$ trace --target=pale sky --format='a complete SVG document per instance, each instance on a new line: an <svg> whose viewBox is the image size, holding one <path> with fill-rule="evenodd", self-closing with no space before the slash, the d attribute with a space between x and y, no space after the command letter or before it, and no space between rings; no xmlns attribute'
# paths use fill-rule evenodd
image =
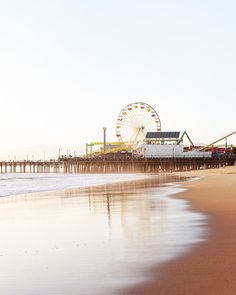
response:
<svg viewBox="0 0 236 295"><path fill-rule="evenodd" d="M93 0L63 0L59 1L47 0L0 0L0 95L1 105L0 128L1 135L0 150L43 144L53 144L67 146L78 146L90 141L102 139L102 127L107 125L108 139L115 140L115 122L121 108L130 102L143 101L154 107L161 118L163 131L180 130L187 130L194 142L207 142L236 129L236 85L235 80L236 58L236 1L196 0L169 0L121 0L117 1Z"/></svg>

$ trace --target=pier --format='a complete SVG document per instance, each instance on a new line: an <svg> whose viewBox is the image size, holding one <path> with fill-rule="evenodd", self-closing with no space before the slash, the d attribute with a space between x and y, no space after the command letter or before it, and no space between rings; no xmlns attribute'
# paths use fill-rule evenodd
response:
<svg viewBox="0 0 236 295"><path fill-rule="evenodd" d="M217 168L227 166L231 166L235 164L235 160L234 157L223 158L176 158L134 158L122 159L92 158L75 158L51 161L5 161L0 162L0 173L159 173L163 172L186 171L204 169Z"/></svg>

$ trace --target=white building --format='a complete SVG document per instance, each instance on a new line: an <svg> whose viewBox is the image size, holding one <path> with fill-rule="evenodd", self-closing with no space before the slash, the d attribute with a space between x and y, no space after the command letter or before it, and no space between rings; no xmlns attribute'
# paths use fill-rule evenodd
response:
<svg viewBox="0 0 236 295"><path fill-rule="evenodd" d="M210 158L213 154L210 152L200 152L196 150L188 151L184 151L184 145L180 143L183 138L179 139L180 132L148 132L146 136L145 143L141 147L141 155L146 158L156 157L163 158Z"/></svg>
<svg viewBox="0 0 236 295"><path fill-rule="evenodd" d="M143 144L141 148L143 157L176 157L182 155L183 153L184 146L183 145L169 144Z"/></svg>

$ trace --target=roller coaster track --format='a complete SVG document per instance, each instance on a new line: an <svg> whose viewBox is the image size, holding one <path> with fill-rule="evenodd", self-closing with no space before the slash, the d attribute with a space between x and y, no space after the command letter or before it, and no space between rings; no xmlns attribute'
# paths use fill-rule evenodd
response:
<svg viewBox="0 0 236 295"><path fill-rule="evenodd" d="M226 139L231 136L235 134L236 134L236 131L234 131L222 137L217 140L216 140L211 143L200 149L199 150L199 151L203 151L207 148L208 148L221 141L222 140Z"/></svg>

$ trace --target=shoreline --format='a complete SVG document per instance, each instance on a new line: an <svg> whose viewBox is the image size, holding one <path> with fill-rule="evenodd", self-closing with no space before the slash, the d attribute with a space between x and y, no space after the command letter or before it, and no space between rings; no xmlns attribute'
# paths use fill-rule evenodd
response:
<svg viewBox="0 0 236 295"><path fill-rule="evenodd" d="M4 195L0 196L0 201L4 199L8 199L21 197L40 196L52 197L56 194L57 195L70 193L70 191L75 191L79 193L82 193L94 191L99 191L99 190L103 191L105 187L109 189L114 189L114 187L121 185L125 189L131 187L134 185L138 187L142 186L144 184L149 182L151 185L152 183L165 184L167 179L184 179L185 182L190 180L191 176L185 176L184 174L164 173L159 174L147 173L138 173L134 174L126 173L120 173L116 175L126 175L130 176L130 179L122 179L104 182L105 183L89 184L78 186L74 186L76 185L66 187L49 189L35 190L17 193ZM80 175L104 175L103 173L101 174L96 173L96 174L90 173L92 174L77 174ZM76 174L69 174L71 176L76 176ZM108 174L112 176L114 174ZM178 180L177 183L181 183ZM13 173L10 175L14 175ZM17 175L20 173L16 173ZM68 176L68 174L64 175Z"/></svg>
<svg viewBox="0 0 236 295"><path fill-rule="evenodd" d="M177 173L178 176L201 177L199 180L186 182L180 184L187 191L171 196L174 198L190 201L190 210L202 213L208 217L208 221L206 227L209 231L207 241L193 245L190 250L183 255L163 264L159 267L150 269L149 273L150 281L145 283L139 284L118 293L118 294L135 295L198 295L231 295L236 294L236 283L235 279L236 267L236 255L235 251L236 239L236 167L223 168L197 171L183 172Z"/></svg>
<svg viewBox="0 0 236 295"><path fill-rule="evenodd" d="M87 189L91 187L96 187L116 184L117 183L125 183L133 181L142 181L151 177L147 174L138 173L116 174L118 177L118 179L110 181L109 177L110 178L114 177L114 175L110 173L111 174L104 174L105 177L109 176L106 180L100 183L93 182L91 183L69 184L59 187L60 186L51 187L47 187L47 184L43 183L42 182L41 187L34 187L30 190L21 191L17 191L13 193L8 193L0 196L0 201L2 197L3 198L12 198L16 197L32 195L37 194L52 194L65 192L70 190L74 190ZM97 175L103 175L103 174L94 173L86 174L63 174L65 175L54 173L56 174L50 173L51 174L39 173L36 174L32 173L28 173L24 174L20 173L11 173L10 176L21 176L22 181L26 180L30 174L31 180L37 180L40 178L51 178L54 176L55 179L60 181L60 179L64 176L67 178L71 177L72 180L77 177L79 182L84 179L79 179L80 177L89 176L93 178ZM128 176L129 179L124 179L124 175ZM14 180L14 177L9 177L9 179ZM3 181L5 180L3 177Z"/></svg>

